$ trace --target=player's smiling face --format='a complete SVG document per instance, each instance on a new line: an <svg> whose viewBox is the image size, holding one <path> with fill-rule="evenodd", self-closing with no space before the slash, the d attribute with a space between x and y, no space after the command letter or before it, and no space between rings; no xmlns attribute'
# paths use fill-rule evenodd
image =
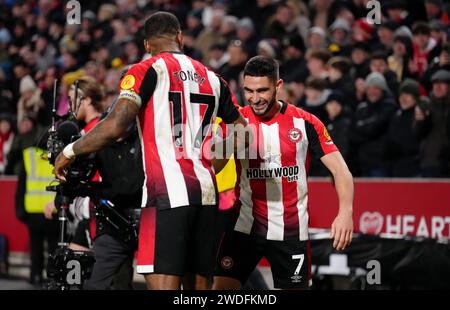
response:
<svg viewBox="0 0 450 310"><path fill-rule="evenodd" d="M276 101L277 91L281 88L282 80L279 80L275 82L264 76L262 77L258 77L246 75L244 78L244 92L245 98L250 105L254 113L259 116L263 116L272 108Z"/></svg>

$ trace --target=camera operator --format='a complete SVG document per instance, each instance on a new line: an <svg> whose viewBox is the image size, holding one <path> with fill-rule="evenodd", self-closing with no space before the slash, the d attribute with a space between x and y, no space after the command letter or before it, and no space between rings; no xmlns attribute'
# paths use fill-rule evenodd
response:
<svg viewBox="0 0 450 310"><path fill-rule="evenodd" d="M85 76L79 79L78 82L77 94L75 94L76 88L73 84L69 91L69 96L74 118L82 129L81 134L87 133L97 124L104 109L102 105L103 95L103 90L93 78ZM71 242L69 248L76 251L89 251L92 246L93 231L90 228L90 201L89 197L76 197L71 205L70 209L74 216L76 229ZM54 204L46 207L45 213L47 218L51 217L56 211ZM98 172L91 181L96 182L100 180Z"/></svg>
<svg viewBox="0 0 450 310"><path fill-rule="evenodd" d="M84 289L132 289L133 263L134 253L137 246L137 233L129 227L123 227L124 222L112 223L108 222L105 217L114 218L114 214L110 214L111 209L104 205L99 205L100 200L108 201L121 216L133 223L138 222L134 209L140 209L142 204L144 178L140 142L137 129L134 124L127 131L125 135L114 144L95 154L96 167L101 177L101 182L94 187L90 200L96 204L95 234L93 232L92 217L89 225L86 219L81 222L70 245L71 250L89 250L90 243L85 236L95 235L95 240L93 247L95 262L90 279L85 284ZM79 80L77 99L78 104L73 104L72 109L78 121L86 124L83 131L88 132L99 121L101 105L103 98L101 86L92 78L85 77ZM83 209L84 219L88 214L87 199L79 197L74 201L82 201L86 204ZM74 87L68 94L74 103Z"/></svg>

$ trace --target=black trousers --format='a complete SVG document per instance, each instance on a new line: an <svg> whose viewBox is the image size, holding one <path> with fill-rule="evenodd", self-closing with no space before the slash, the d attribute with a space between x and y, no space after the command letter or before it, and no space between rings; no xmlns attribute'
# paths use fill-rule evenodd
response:
<svg viewBox="0 0 450 310"><path fill-rule="evenodd" d="M43 214L28 214L25 220L29 231L31 259L31 270L30 279L33 281L41 281L44 267L44 242L47 241L47 245L48 253L53 253L57 247L58 237L58 220L46 220Z"/></svg>
<svg viewBox="0 0 450 310"><path fill-rule="evenodd" d="M109 234L104 233L99 235L95 239L93 248L95 261L92 273L90 279L87 280L84 286L84 289L91 290L106 290L110 289L123 290L128 290L133 289L132 283L133 273L133 263L135 248L134 244L128 244Z"/></svg>

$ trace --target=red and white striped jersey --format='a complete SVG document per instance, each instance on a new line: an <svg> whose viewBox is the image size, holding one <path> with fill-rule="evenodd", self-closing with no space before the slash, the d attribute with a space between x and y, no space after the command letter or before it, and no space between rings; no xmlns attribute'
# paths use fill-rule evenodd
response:
<svg viewBox="0 0 450 310"><path fill-rule="evenodd" d="M254 114L249 105L239 111L250 125L255 128L256 136L251 147L257 150L255 159L242 159L236 160L237 172L236 203L239 208L239 215L234 229L243 233L259 235L269 240L308 240L308 223L309 219L307 208L308 197L307 182L307 174L310 158L319 158L331 152L338 151L324 126L318 118L307 112L292 105L282 102L282 107L279 113L269 121L264 121Z"/></svg>
<svg viewBox="0 0 450 310"><path fill-rule="evenodd" d="M165 52L134 65L121 80L119 99L123 98L134 102L141 107L138 117L138 124L143 150L144 169L146 173L147 206L156 206L162 209L193 205L216 205L218 201L217 187L214 173L211 167L211 162L205 154L210 153L211 132L216 116L220 117L227 123L233 123L239 116L233 97L224 81L200 63L178 52Z"/></svg>

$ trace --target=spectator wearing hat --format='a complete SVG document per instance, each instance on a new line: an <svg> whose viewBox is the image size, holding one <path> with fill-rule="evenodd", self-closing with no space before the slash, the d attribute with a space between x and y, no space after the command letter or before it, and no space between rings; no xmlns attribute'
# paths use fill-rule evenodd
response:
<svg viewBox="0 0 450 310"><path fill-rule="evenodd" d="M371 55L370 66L370 72L377 72L383 74L383 75L392 94L396 97L398 92L398 86L397 75L393 71L389 69L387 57L386 53L382 51L376 51Z"/></svg>
<svg viewBox="0 0 450 310"><path fill-rule="evenodd" d="M430 21L429 26L430 24L430 34L432 38L436 41L438 45L442 45L443 43L447 42L448 37L446 25L440 20L436 19Z"/></svg>
<svg viewBox="0 0 450 310"><path fill-rule="evenodd" d="M249 57L250 58L256 55L257 51L257 47L259 39L255 32L255 28L253 23L251 19L246 17L239 20L237 24L237 29L236 33L237 39L241 40L246 47Z"/></svg>
<svg viewBox="0 0 450 310"><path fill-rule="evenodd" d="M409 62L411 61L413 53L412 40L407 36L403 36L395 36L394 41L393 50L392 54L388 58L388 65L389 69L395 73L397 77L397 82L400 82L406 78L410 76L409 69Z"/></svg>
<svg viewBox="0 0 450 310"><path fill-rule="evenodd" d="M238 17L228 15L223 18L219 33L220 36L222 41L227 43L231 41L236 38L236 31L237 29Z"/></svg>
<svg viewBox="0 0 450 310"><path fill-rule="evenodd" d="M282 45L284 60L281 65L280 70L280 75L284 82L287 83L295 82L298 83L304 83L309 73L306 65L306 61L304 56L305 50L305 45L303 40L300 35L293 35L283 39Z"/></svg>
<svg viewBox="0 0 450 310"><path fill-rule="evenodd" d="M243 89L242 85L243 81L243 71L248 58L247 50L243 44L240 40L232 40L228 45L227 51L229 55L229 60L228 62L219 73L223 78L227 82L230 89L234 94L239 104L245 102L243 98Z"/></svg>
<svg viewBox="0 0 450 310"><path fill-rule="evenodd" d="M450 78L450 71L446 70L439 70L431 77L432 87L429 106L423 105L416 107L415 112L415 130L421 142L420 147L420 159L421 175L424 177L450 177Z"/></svg>
<svg viewBox="0 0 450 310"><path fill-rule="evenodd" d="M371 42L373 38L374 30L374 26L367 22L366 18L361 18L357 20L356 20L352 28L352 38L354 42Z"/></svg>
<svg viewBox="0 0 450 310"><path fill-rule="evenodd" d="M17 119L19 124L25 115L29 115L33 116L37 120L41 121L40 117L42 117L43 110L45 106L43 101L41 98L41 90L37 86L31 76L27 75L21 79L20 84L20 92L21 96L18 102ZM42 125L48 125L43 123Z"/></svg>
<svg viewBox="0 0 450 310"><path fill-rule="evenodd" d="M2 113L4 114L0 114L0 175L5 174L5 169L7 165L7 157L11 147L14 137L14 132L13 132L11 116L8 114Z"/></svg>
<svg viewBox="0 0 450 310"><path fill-rule="evenodd" d="M378 72L373 72L367 76L364 84L366 89L365 94L366 100L358 104L354 116L354 127L351 133L352 150L357 151L353 155L353 159L356 163L360 171L353 171L360 175L366 177L385 177L389 176L388 164L384 157L385 152L384 147L389 123L396 109L395 99L390 95L389 88L383 75Z"/></svg>
<svg viewBox="0 0 450 310"><path fill-rule="evenodd" d="M427 70L424 74L421 80L422 85L424 85L425 89L429 92L432 87L431 78L437 71L442 70L446 70L450 71L450 42L446 42L442 47L441 52L438 58L434 58L432 62L429 65Z"/></svg>
<svg viewBox="0 0 450 310"><path fill-rule="evenodd" d="M418 82L412 79L405 79L401 84L399 88L399 103L400 107L396 112L390 121L388 133L386 141L385 152L386 159L390 162L391 175L394 177L417 177L420 175L419 156L419 142L413 129L413 125L415 117L415 107L420 100L426 100L420 98L420 86Z"/></svg>
<svg viewBox="0 0 450 310"><path fill-rule="evenodd" d="M328 80L330 89L334 91L338 91L342 93L342 97L341 104L344 104L353 110L356 103L354 81L350 76L351 62L347 57L339 56L335 56L329 60L328 65L329 71Z"/></svg>
<svg viewBox="0 0 450 310"><path fill-rule="evenodd" d="M335 55L350 56L351 50L351 28L347 20L342 18L338 18L332 24L329 29L331 36L331 41L328 47L329 50Z"/></svg>
<svg viewBox="0 0 450 310"><path fill-rule="evenodd" d="M316 50L319 49L326 48L326 34L324 30L321 28L316 26L309 29L308 34L307 41L307 45L308 49Z"/></svg>

